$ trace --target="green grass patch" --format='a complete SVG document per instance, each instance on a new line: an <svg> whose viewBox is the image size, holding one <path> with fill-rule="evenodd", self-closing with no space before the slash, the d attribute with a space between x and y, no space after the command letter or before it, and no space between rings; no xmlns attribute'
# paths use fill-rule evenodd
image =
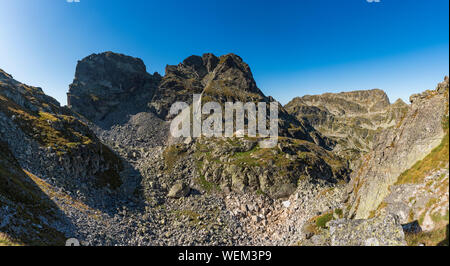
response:
<svg viewBox="0 0 450 266"><path fill-rule="evenodd" d="M440 145L435 148L423 159L414 164L411 168L402 173L397 180L396 185L405 184L413 184L422 183L426 176L432 172L446 166L449 161L449 135L447 130L447 133L441 141Z"/></svg>
<svg viewBox="0 0 450 266"><path fill-rule="evenodd" d="M442 122L442 127L444 130L448 130L449 128L449 116L447 115L443 117Z"/></svg>
<svg viewBox="0 0 450 266"><path fill-rule="evenodd" d="M188 218L192 224L198 224L200 221L199 216L200 218L200 214L194 211L190 210L179 210L175 211L176 218L179 219L183 216L188 217Z"/></svg>
<svg viewBox="0 0 450 266"><path fill-rule="evenodd" d="M433 213L431 215L431 219L432 219L434 223L447 222L448 224L449 220L449 212L448 209L445 215L441 215L439 212Z"/></svg>
<svg viewBox="0 0 450 266"><path fill-rule="evenodd" d="M208 193L215 191L220 191L220 186L212 182L207 181L205 177L202 175L200 175L196 180L198 184L204 190Z"/></svg>
<svg viewBox="0 0 450 266"><path fill-rule="evenodd" d="M167 147L163 153L164 160L167 167L168 171L171 171L175 164L185 153L186 152L182 149L181 149L180 145L173 145L168 147Z"/></svg>
<svg viewBox="0 0 450 266"><path fill-rule="evenodd" d="M326 213L316 218L315 222L317 227L320 228L324 229L328 227L326 225L329 221L333 220L333 213Z"/></svg>
<svg viewBox="0 0 450 266"><path fill-rule="evenodd" d="M334 211L338 216L340 218L344 217L343 216L343 210L341 209L337 209Z"/></svg>

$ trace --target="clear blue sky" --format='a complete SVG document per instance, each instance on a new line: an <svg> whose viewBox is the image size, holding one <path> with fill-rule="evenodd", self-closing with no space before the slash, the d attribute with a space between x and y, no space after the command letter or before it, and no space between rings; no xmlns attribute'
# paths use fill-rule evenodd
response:
<svg viewBox="0 0 450 266"><path fill-rule="evenodd" d="M64 0L0 0L0 67L11 74L18 80L28 84L42 87L47 93L66 105L66 93L73 78L77 61L90 54L109 50L142 58L146 64L149 72L164 73L165 64L177 64L190 55L211 52L217 55L233 52L241 56L251 67L258 85L265 94L273 96L285 105L293 97L308 94L377 88L385 90L392 101L400 97L407 101L410 94L433 88L449 71L449 0L382 0L378 3L370 3L365 0L294 0L290 1L238 0L217 1L213 0L166 0L156 1L82 0L78 3L68 3Z"/></svg>

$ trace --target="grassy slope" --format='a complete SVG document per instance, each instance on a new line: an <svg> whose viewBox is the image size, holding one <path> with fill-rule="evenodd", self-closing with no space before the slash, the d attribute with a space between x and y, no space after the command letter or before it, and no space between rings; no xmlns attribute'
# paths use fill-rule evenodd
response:
<svg viewBox="0 0 450 266"><path fill-rule="evenodd" d="M435 148L422 160L415 163L412 167L401 174L398 179L396 185L405 184L413 184L422 183L427 175L434 171L444 167L448 165L449 159L449 134L447 129L447 133L441 142L439 146Z"/></svg>
<svg viewBox="0 0 450 266"><path fill-rule="evenodd" d="M110 149L101 143L97 139L84 123L72 116L59 114L51 114L43 111L35 112L29 110L17 104L8 98L0 94L0 111L10 116L15 116L15 123L21 128L23 132L31 137L44 147L50 147L60 155L68 154L75 152L83 146L88 147L94 151L101 152L105 160L118 167L118 169L110 169L97 175L98 183L101 186L111 185L112 189L121 186L121 180L118 171L122 171L123 167L121 161Z"/></svg>
<svg viewBox="0 0 450 266"><path fill-rule="evenodd" d="M433 149L423 160L419 161L410 168L401 174L398 179L396 185L405 184L414 184L423 183L426 177L433 172L445 167L448 167L449 163L449 117L445 116L442 122L443 128L446 133L439 146ZM437 225L435 230L428 232L422 232L418 234L407 234L406 238L408 245L415 246L422 243L428 246L444 245L449 246L449 229L448 231L449 222L448 211L445 217L431 217ZM430 208L433 206L433 201L426 205ZM448 184L446 188L448 191Z"/></svg>

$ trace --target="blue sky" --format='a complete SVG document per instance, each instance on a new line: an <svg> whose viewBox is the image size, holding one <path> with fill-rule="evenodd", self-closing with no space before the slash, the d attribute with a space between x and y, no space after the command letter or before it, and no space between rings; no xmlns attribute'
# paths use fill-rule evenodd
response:
<svg viewBox="0 0 450 266"><path fill-rule="evenodd" d="M0 0L0 67L20 81L43 88L45 92L65 104L68 85L72 82L77 61L90 54L106 51L118 52L142 58L151 74L155 71L164 73L165 64L177 64L190 55L211 52L217 55L233 52L241 56L250 66L258 85L266 95L271 95L284 104L295 96L362 89L379 88L385 90L392 101L400 97L407 101L410 94L433 88L449 71L449 0L382 0L378 3L370 3L365 0L294 0L290 1L240 0L214 1L192 0L131 1L121 0L82 0L78 3L68 3L64 0Z"/></svg>

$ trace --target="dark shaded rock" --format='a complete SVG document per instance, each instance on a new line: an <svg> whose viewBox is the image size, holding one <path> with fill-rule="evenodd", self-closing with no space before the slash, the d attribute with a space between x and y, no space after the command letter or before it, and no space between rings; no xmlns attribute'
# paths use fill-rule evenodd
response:
<svg viewBox="0 0 450 266"><path fill-rule="evenodd" d="M416 219L415 221L405 224L402 225L403 231L406 233L414 234L418 234L418 233L422 232L422 228L420 226L418 221Z"/></svg>
<svg viewBox="0 0 450 266"><path fill-rule="evenodd" d="M108 124L120 122L125 115L144 111L148 109L147 105L151 100L161 78L157 72L153 75L146 72L146 67L141 59L110 52L106 52L99 54L93 54L78 62L74 80L70 87L68 94L68 105L71 109L92 121L98 123L104 120L109 116L114 116L112 121L108 121Z"/></svg>

